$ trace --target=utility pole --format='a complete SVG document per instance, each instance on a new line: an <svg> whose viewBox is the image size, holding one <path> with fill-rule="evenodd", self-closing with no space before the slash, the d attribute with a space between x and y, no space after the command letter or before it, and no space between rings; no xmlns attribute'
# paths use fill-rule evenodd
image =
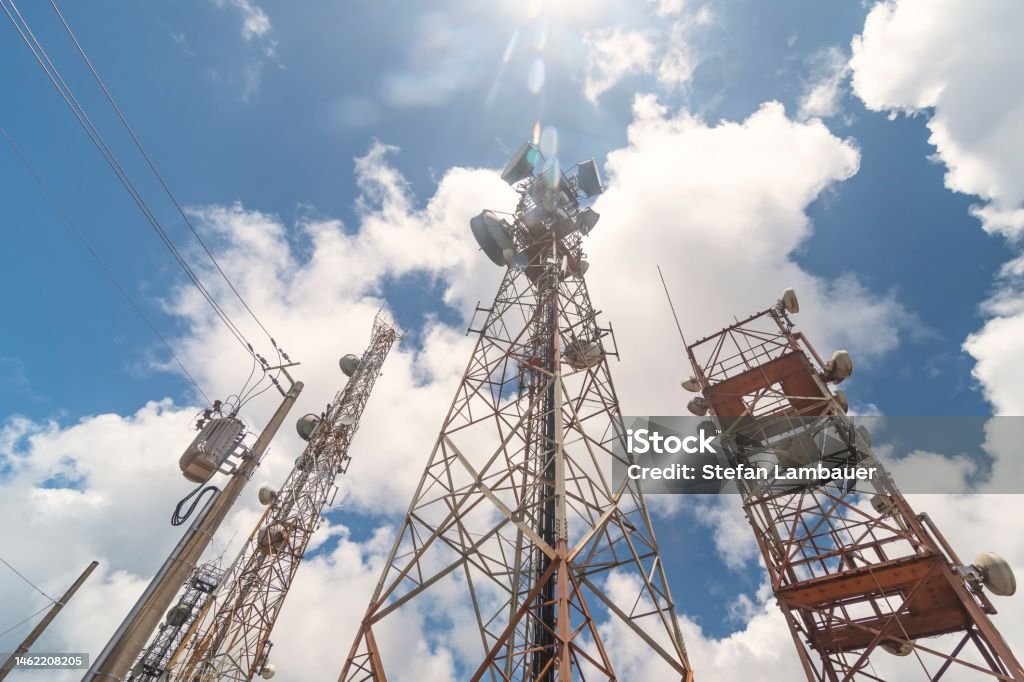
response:
<svg viewBox="0 0 1024 682"><path fill-rule="evenodd" d="M58 601L54 603L52 607L44 617L33 629L25 639L0 668L0 680L5 679L13 668L17 657L27 654L33 644L90 575L98 565L98 561L93 561L89 565Z"/></svg>
<svg viewBox="0 0 1024 682"><path fill-rule="evenodd" d="M119 680L124 679L188 576L195 568L203 552L252 475L273 438L303 389L302 382L295 381L282 402L225 487L208 502L201 515L187 531L145 591L84 677L82 681Z"/></svg>

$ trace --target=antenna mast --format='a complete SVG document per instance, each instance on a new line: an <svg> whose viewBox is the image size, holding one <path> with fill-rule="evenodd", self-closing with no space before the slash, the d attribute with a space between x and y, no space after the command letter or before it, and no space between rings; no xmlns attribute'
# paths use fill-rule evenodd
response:
<svg viewBox="0 0 1024 682"><path fill-rule="evenodd" d="M777 602L783 613L809 682L869 680L941 680L950 671L950 679L1024 680L1024 670L989 617L996 612L986 592L1011 595L1015 585L1008 564L991 553L981 554L973 565L963 564L925 513L916 515L872 450L870 433L848 417L845 393L829 388L851 375L853 364L847 351L837 351L825 362L801 332L795 332L789 316L800 309L791 288L773 308L762 311L686 347L695 374L682 385L697 394L687 407L699 417L711 412L730 463L755 466L774 458L779 471L807 466L875 468L872 481L848 479L836 482L738 481L745 513L757 540Z"/></svg>
<svg viewBox="0 0 1024 682"><path fill-rule="evenodd" d="M506 273L477 337L477 342L339 679L384 681L407 652L391 648L381 633L400 626L402 610L440 583L465 596L451 616L467 614L453 629L475 629L479 655L470 669L472 679L550 681L622 679L596 620L594 608L613 620L618 638L636 638L665 669L667 679L693 679L643 495L631 479L614 486L606 474L614 458L623 459L625 436L607 357L616 354L612 330L601 326L587 291L582 240L598 222L589 200L603 192L594 160L583 162L564 174L554 162L546 167L536 147L526 143L507 165L502 177L519 190L520 198L511 222L488 210L471 220L471 230L487 257Z"/></svg>

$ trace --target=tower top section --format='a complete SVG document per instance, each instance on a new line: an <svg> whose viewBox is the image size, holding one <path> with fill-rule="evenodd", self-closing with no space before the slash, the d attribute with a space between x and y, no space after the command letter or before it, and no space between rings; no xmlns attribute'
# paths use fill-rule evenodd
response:
<svg viewBox="0 0 1024 682"><path fill-rule="evenodd" d="M520 196L515 212L511 215L489 210L484 211L470 221L474 237L488 258L498 266L528 267L535 252L543 245L558 239L560 252L572 263L582 263L581 238L591 232L600 216L591 206L594 199L604 191L597 164L592 158L563 171L557 159L546 160L534 144L526 142L514 153L502 172L501 178L517 189Z"/></svg>

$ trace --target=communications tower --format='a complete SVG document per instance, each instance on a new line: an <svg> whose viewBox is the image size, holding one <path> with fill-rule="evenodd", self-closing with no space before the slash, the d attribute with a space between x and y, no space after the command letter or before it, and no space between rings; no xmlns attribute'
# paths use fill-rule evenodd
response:
<svg viewBox="0 0 1024 682"><path fill-rule="evenodd" d="M801 332L795 331L790 315L800 310L794 291L788 290L774 307L757 313L686 347L695 374L682 385L698 394L689 403L691 413L712 415L731 464L778 467L780 473L799 468L876 469L873 480L842 479L799 482L778 479L738 481L745 513L754 533L776 597L794 641L808 681L884 680L1024 680L1024 671L989 617L996 612L986 592L1009 596L1016 588L1008 563L992 553L981 553L973 565L962 562L926 514L915 514L871 448L871 434L847 415L847 397L833 386L848 377L854 368L848 352L838 351L825 361Z"/></svg>
<svg viewBox="0 0 1024 682"><path fill-rule="evenodd" d="M619 486L611 483L611 464L625 441L607 357L616 353L610 326L602 327L587 291L583 239L598 221L590 201L603 191L593 159L562 172L556 162L546 163L534 146L526 143L513 157L501 176L520 193L514 215L485 211L471 221L472 232L488 258L506 271L495 298L478 330L476 345L340 675L340 680L386 680L409 652L380 634L400 628L411 601L427 602L440 591L448 597L430 613L442 615L466 647L478 652L457 675L470 679L550 681L622 679L622 647L631 641L678 680L693 679L645 501L631 480Z"/></svg>
<svg viewBox="0 0 1024 682"><path fill-rule="evenodd" d="M306 415L298 421L298 432L308 443L279 491L264 485L258 494L266 509L203 615L198 619L171 662L169 679L192 682L248 681L259 675L267 679L274 675L274 668L269 662L270 634L311 538L321 522L323 509L331 504L337 492L336 477L346 472L351 460L349 448L365 406L387 355L398 337L397 330L379 313L375 319L370 343L362 356L344 355L339 364L349 380L321 415Z"/></svg>
<svg viewBox="0 0 1024 682"><path fill-rule="evenodd" d="M219 561L211 561L195 568L189 576L175 605L168 611L153 640L141 654L128 679L129 682L158 682L166 671L171 657L180 646L195 620L203 611L208 600L218 585L224 572L219 565Z"/></svg>

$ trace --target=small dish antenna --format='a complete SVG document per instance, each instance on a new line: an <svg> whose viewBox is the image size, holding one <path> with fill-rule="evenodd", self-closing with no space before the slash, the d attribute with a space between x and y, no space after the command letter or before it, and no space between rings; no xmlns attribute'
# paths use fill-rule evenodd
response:
<svg viewBox="0 0 1024 682"><path fill-rule="evenodd" d="M907 656L914 650L914 645L909 642L899 642L887 641L880 644L881 648L892 655L902 657Z"/></svg>
<svg viewBox="0 0 1024 682"><path fill-rule="evenodd" d="M485 210L470 220L470 226L474 237L481 248L490 260L497 265L502 266L507 265L506 252L510 251L514 253L515 245L512 239L509 225L493 211Z"/></svg>
<svg viewBox="0 0 1024 682"><path fill-rule="evenodd" d="M973 566L980 575L982 583L994 594L1001 596L1012 596L1016 590L1016 583L1014 574L1008 562L1000 556L992 552L982 552L976 558Z"/></svg>
<svg viewBox="0 0 1024 682"><path fill-rule="evenodd" d="M701 385L698 379L694 376L690 376L689 378L681 382L681 387L685 390L691 392L699 392L701 389Z"/></svg>
<svg viewBox="0 0 1024 682"><path fill-rule="evenodd" d="M831 360L825 364L825 379L836 384L840 383L851 375L853 370L853 363L852 358L848 351L844 350L838 350L833 353Z"/></svg>
<svg viewBox="0 0 1024 682"><path fill-rule="evenodd" d="M841 390L836 390L833 397L836 403L844 414L848 412L849 406L848 398L845 392Z"/></svg>
<svg viewBox="0 0 1024 682"><path fill-rule="evenodd" d="M708 401L702 396L698 395L691 399L687 404L687 409L693 414L697 416L706 416L710 408Z"/></svg>
<svg viewBox="0 0 1024 682"><path fill-rule="evenodd" d="M788 313L793 314L799 313L800 308L797 296L793 288L787 288L784 291L780 300L781 305Z"/></svg>
<svg viewBox="0 0 1024 682"><path fill-rule="evenodd" d="M354 424L356 420L355 416L350 414L346 414L341 416L338 420L340 424L346 426L350 426Z"/></svg>
<svg viewBox="0 0 1024 682"><path fill-rule="evenodd" d="M278 498L278 491L269 485L263 485L258 492L258 499L261 505L267 506L273 503Z"/></svg>
<svg viewBox="0 0 1024 682"><path fill-rule="evenodd" d="M348 354L339 359L339 366L341 370L346 376L351 377L358 369L360 365L360 358L353 354Z"/></svg>
<svg viewBox="0 0 1024 682"><path fill-rule="evenodd" d="M319 423L320 417L314 414L307 414L299 419L297 422L296 427L298 434L304 441L308 441L311 437Z"/></svg>

